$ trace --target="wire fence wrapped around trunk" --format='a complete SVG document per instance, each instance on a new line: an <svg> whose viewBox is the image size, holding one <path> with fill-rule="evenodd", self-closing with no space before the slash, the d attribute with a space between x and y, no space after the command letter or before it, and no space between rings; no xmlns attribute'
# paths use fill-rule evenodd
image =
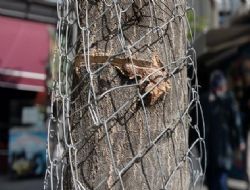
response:
<svg viewBox="0 0 250 190"><path fill-rule="evenodd" d="M205 149L202 111L199 100L197 74L194 50L191 46L194 34L188 20L188 14L194 14L193 9L183 0L60 0L57 5L58 9L57 42L52 68L53 87L51 91L51 104L50 117L48 123L48 145L47 152L48 166L45 177L44 189L73 189L78 190L103 189L126 189L130 190L149 189L193 189L203 181L205 164ZM190 132L195 139L189 140Z"/></svg>

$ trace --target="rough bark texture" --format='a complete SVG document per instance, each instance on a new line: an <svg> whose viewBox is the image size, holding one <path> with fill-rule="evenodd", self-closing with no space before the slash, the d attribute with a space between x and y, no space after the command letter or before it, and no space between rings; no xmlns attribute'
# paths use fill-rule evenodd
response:
<svg viewBox="0 0 250 190"><path fill-rule="evenodd" d="M77 155L79 180L90 189L106 190L107 189L118 190L122 189L121 183L114 169L105 131L106 126L108 131L116 167L121 171L136 155L140 155L130 167L122 173L121 177L125 189L130 190L148 189L152 190L163 189L169 178L173 174L166 189L183 190L188 189L190 177L187 162L183 159L187 150L187 131L186 118L179 121L180 116L187 106L187 82L185 69L171 78L172 90L152 106L146 105L146 117L141 103L138 99L138 87L119 88L106 94L96 101L92 102L100 120L101 124L97 127L92 120L90 110L86 105L89 97L90 79L83 60L76 60L73 88L83 81L72 96L71 113L72 134L75 142L79 142ZM169 64L168 72L181 63L171 63L178 60L185 55L186 46L185 23L184 18L176 17L171 24L166 24L162 31L151 33L131 48L132 59L137 59L150 61L153 53L156 53L164 64ZM126 45L131 45L147 33L152 27L163 25L173 14L184 14L185 6L183 1L167 1L163 4L156 1L154 7L151 0L134 3L122 17L121 25L123 29ZM111 55L119 54L122 50L118 37L119 32L114 7L112 11L101 2L93 3L89 2L88 6L89 12L89 22L96 22L90 28L91 46L90 55L100 54ZM96 97L116 86L136 83L123 75L112 65L108 65L93 76L93 85ZM149 139L153 140L164 131L164 135L156 141L154 146L149 144ZM91 69L96 70L104 65L91 63ZM81 0L82 14L87 6L85 1ZM122 0L119 4L126 6L130 1ZM119 58L127 58L127 54L120 54ZM174 2L182 5L174 9ZM106 12L101 18L97 16L106 10ZM85 15L82 15L82 24L84 24ZM153 9L154 15L150 11L150 5ZM78 47L83 47L82 43L87 43L82 41ZM82 49L78 49L81 55ZM90 99L95 100L91 95ZM180 167L176 170L180 162Z"/></svg>

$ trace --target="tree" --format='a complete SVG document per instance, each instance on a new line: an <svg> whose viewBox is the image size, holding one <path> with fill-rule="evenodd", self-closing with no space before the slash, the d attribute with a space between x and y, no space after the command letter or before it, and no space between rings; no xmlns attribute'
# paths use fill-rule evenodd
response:
<svg viewBox="0 0 250 190"><path fill-rule="evenodd" d="M68 131L64 132L68 143L63 142L68 150L66 155L68 162L68 167L62 171L64 180L63 185L65 189L110 189L114 190L125 189L137 190L142 189L174 189L179 190L190 189L190 180L188 139L189 120L188 111L189 106L188 97L188 83L186 66L190 58L187 54L187 39L186 2L182 0L175 0L159 1L145 0L131 1L127 0L115 1L90 1L79 0L76 12L79 36L76 47L76 56L73 60L73 80L70 95L61 101L70 100L62 107L70 111L64 117L69 121Z"/></svg>

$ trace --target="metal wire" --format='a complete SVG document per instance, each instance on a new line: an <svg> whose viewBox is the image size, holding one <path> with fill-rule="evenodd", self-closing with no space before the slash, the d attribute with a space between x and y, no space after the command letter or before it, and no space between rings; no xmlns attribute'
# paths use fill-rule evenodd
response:
<svg viewBox="0 0 250 190"><path fill-rule="evenodd" d="M70 183L72 189L78 190L99 189L105 189L104 185L111 182L111 174L105 173L94 186L90 187L87 180L82 179L89 174L82 174L80 166L83 156L81 152L89 147L87 139L99 134L98 130L102 130L105 137L106 153L109 158L110 170L115 180L120 183L119 189L127 189L124 180L124 175L150 152L159 171L159 179L162 189L176 189L171 184L172 180L188 167L191 174L189 178L189 186L184 189L195 189L203 183L206 154L204 139L204 125L201 106L199 99L195 52L191 45L195 34L188 23L187 12L194 14L194 10L184 0L136 0L98 0L58 0L57 7L58 14L57 35L57 47L55 51L53 63L56 71L53 75L54 84L51 95L50 115L48 123L48 136L47 157L48 163L44 183L44 189L68 189ZM114 148L112 129L115 120L119 119L131 105L137 105L142 119L141 123L146 137L145 146L140 145L137 151L133 152L129 159L121 164L117 162L117 152ZM104 76L106 71L119 73L112 66L112 62L116 57L125 58L130 61L134 75L137 75L134 61L143 53L146 60L156 51L161 52L159 56L164 64L155 71L143 78L134 77L133 82L116 85L111 81L109 86L102 91L98 90L98 81ZM161 101L157 102L154 111L165 112L165 105L168 104L169 117L165 116L162 126L157 133L152 133L152 120L148 104L145 100L153 89L166 80L170 80L172 86L170 92L165 94ZM102 101L113 94L128 89L136 89L132 95L125 99L122 105L115 105L116 109L104 114ZM168 136L171 138L176 131L182 135L183 153L179 153L177 149L173 148L173 155L167 155L161 152L164 148L159 142ZM141 85L149 81L154 74L163 70L169 73L157 82L146 91L140 89ZM94 66L91 62L91 56L96 56L96 50L100 51L98 55L109 56L104 63ZM174 165L167 171L163 156L173 157ZM96 47L101 34L108 41L107 46ZM142 29L139 35L131 33L133 25ZM195 133L195 141L189 142L188 135L191 130ZM126 23L126 19L134 20L130 27ZM141 16L149 20L145 23L140 23ZM195 120L191 120L190 113L193 113ZM106 37L104 31L112 33ZM131 15L134 10L132 18L123 16ZM93 19L93 9L95 9L95 14ZM132 37L128 36L128 29ZM192 37L188 40L188 33ZM107 24L101 25L100 21ZM89 118L89 122L83 119ZM83 135L81 131L87 131ZM125 127L124 123L119 126ZM157 8L161 12L156 12Z"/></svg>

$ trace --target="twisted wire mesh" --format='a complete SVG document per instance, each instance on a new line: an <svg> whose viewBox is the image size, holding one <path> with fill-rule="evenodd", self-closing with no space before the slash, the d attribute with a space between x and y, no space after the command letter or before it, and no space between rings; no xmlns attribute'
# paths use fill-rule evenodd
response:
<svg viewBox="0 0 250 190"><path fill-rule="evenodd" d="M153 166L157 168L156 181L162 189L194 189L204 177L205 157L204 130L200 131L203 126L202 110L199 102L197 74L194 50L191 46L194 34L186 16L188 12L194 13L193 9L183 0L162 1L164 0L143 0L102 0L98 1L62 0L58 2L57 45L52 66L53 86L51 93L51 103L50 118L48 122L48 146L47 151L48 165L45 176L44 189L115 189L118 183L118 189L139 189L135 186L129 186L125 175L131 175L130 169L134 175L139 175L133 165L140 167L144 176L146 185L140 189L157 189L149 181L142 165L142 160L146 157L153 162L151 166L145 161L148 168ZM136 68L136 62L141 61L148 62L156 52L162 64L154 71L143 77L138 75ZM165 89L164 93L150 106L148 99L152 96L151 92L165 81L169 81L172 89ZM121 66L114 67L114 62L117 58L132 65L132 78L125 75ZM184 187L172 185L174 177L178 180L186 178L189 183L184 183ZM166 74L161 76L159 80L151 81L150 77L162 70ZM194 131L196 139L188 146L188 134L190 130ZM138 143L136 139L127 141L128 147L124 148L121 141L131 138L137 138L141 138ZM161 143L167 139L172 139L172 149ZM130 135L137 124L142 132L138 134ZM191 111L196 119L192 121L190 115ZM152 81L153 85L145 89L145 82L149 86ZM100 62L97 61L98 56L105 60ZM119 157L119 154L125 155L126 159ZM118 127L125 131L115 131ZM163 117L158 119L162 111ZM169 149L169 154L163 152ZM174 157L169 160L165 157ZM107 159L102 160L101 155ZM152 131L155 126L156 130Z"/></svg>

